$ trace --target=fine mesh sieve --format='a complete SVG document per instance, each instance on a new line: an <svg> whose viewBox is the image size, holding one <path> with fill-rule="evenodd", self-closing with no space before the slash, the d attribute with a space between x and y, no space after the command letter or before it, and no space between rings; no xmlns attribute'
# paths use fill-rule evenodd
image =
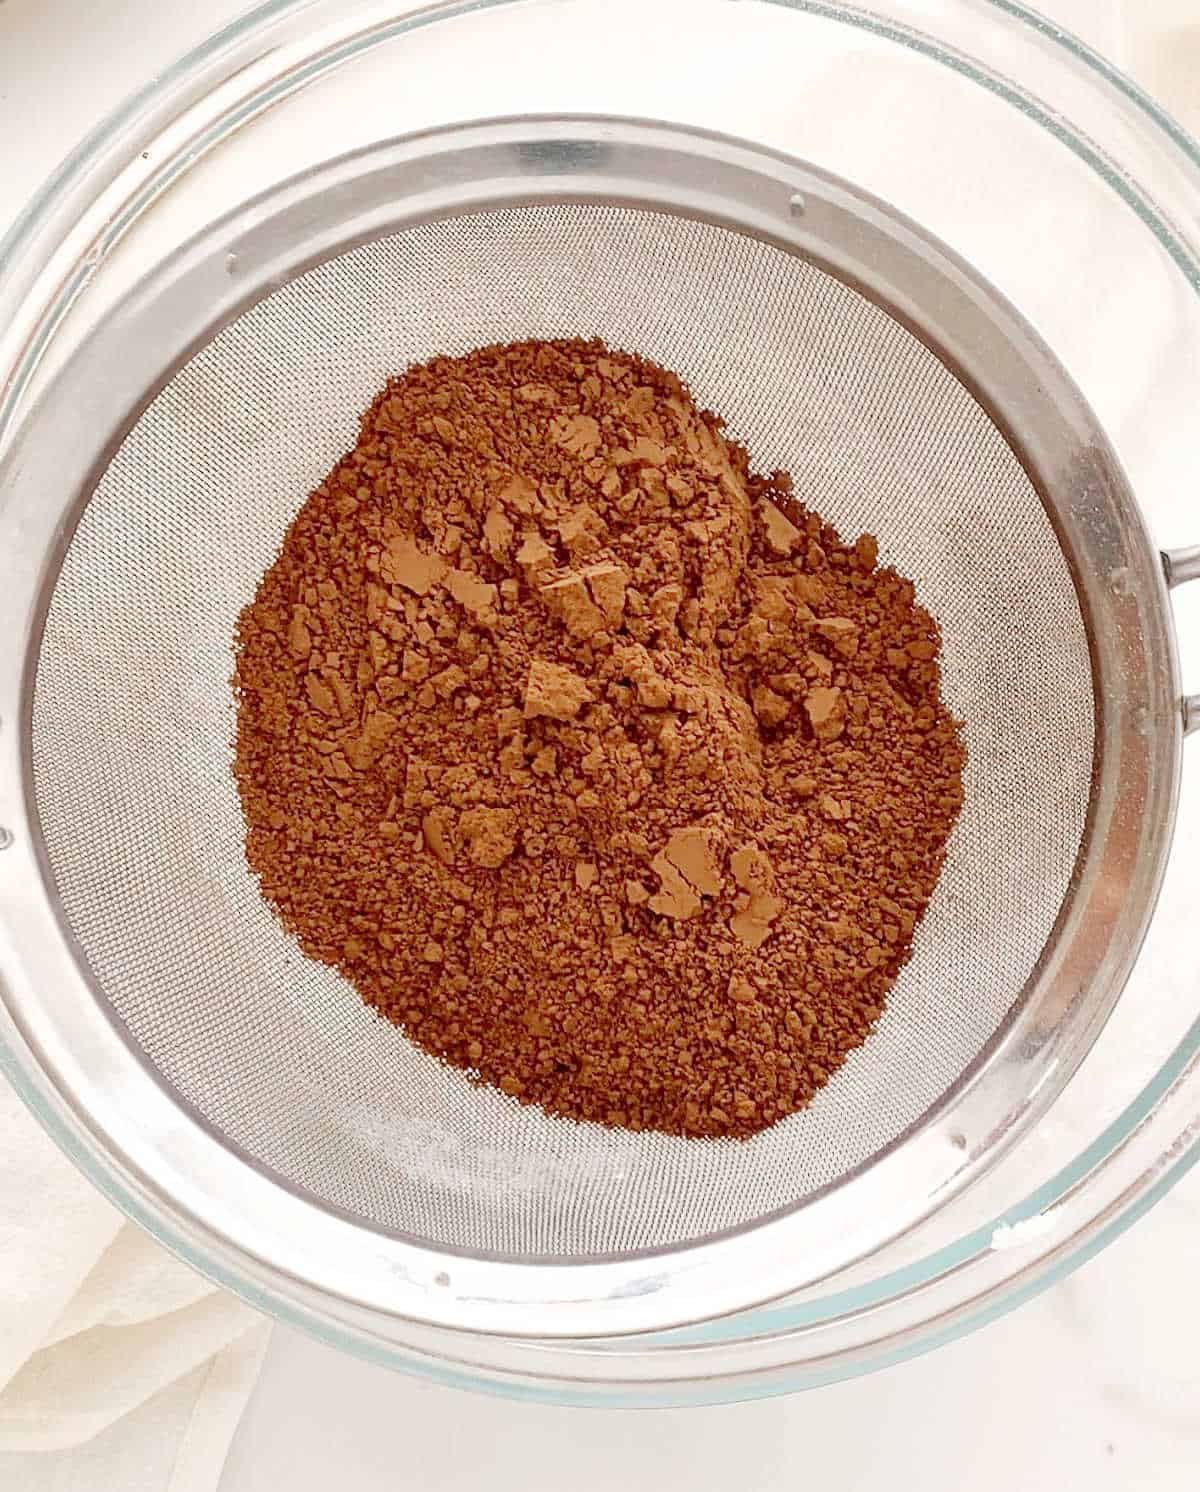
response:
<svg viewBox="0 0 1200 1492"><path fill-rule="evenodd" d="M1094 726L1088 644L1069 571L1037 491L995 426L944 365L893 318L812 264L721 228L637 210L565 205L473 214L409 230L341 255L276 292L219 334L160 393L114 455L74 537L51 601L34 689L33 768L49 858L68 918L107 997L153 1064L212 1124L270 1170L353 1213L457 1247L515 1253L591 1253L684 1242L788 1206L868 1158L926 1111L983 1048L1023 988L1058 914L1080 844L1091 777ZM799 496L850 536L870 528L885 560L913 579L944 632L944 695L964 723L969 763L965 806L939 887L878 1031L808 1109L748 1142L698 1142L546 1118L438 1063L365 1007L339 975L300 956L263 904L242 855L243 824L230 769L233 624L305 496L355 439L357 418L387 375L434 354L519 338L597 335L679 371L703 405L724 413L760 470L789 469Z"/></svg>
<svg viewBox="0 0 1200 1492"><path fill-rule="evenodd" d="M971 1161L981 1161L1024 1113L1050 1069L1063 1082L1115 997L1124 949L1112 955L1103 934L1124 911L1150 775L1106 686L1119 629L1097 611L1101 592L1138 647L1143 638L1121 477L1058 369L1021 381L1005 361L1035 345L1005 306L905 224L839 186L755 156L755 180L773 184L784 226L767 234L754 192L733 215L671 201L671 191L578 190L579 179L613 170L610 148L525 128L501 143L506 173L522 166L535 181L516 202L507 180L489 204L471 144L435 142L442 168L419 179L471 181L460 202L390 209L391 231L344 227L319 250L272 230L289 268L263 253L244 290L191 337L163 332L167 379L153 377L89 471L73 532L46 572L43 630L31 649L30 766L44 873L92 991L188 1124L198 1120L213 1143L328 1213L429 1248L487 1261L588 1260L714 1240L855 1187L932 1122L973 1153L954 1116L1004 1079L1004 1105ZM386 378L417 361L499 340L592 335L673 368L748 447L756 470L790 470L798 497L851 537L867 529L942 626L944 698L965 723L966 798L940 883L879 1027L805 1110L748 1141L688 1141L548 1118L443 1066L366 1008L339 975L302 957L262 901L242 855L243 824L231 772L233 626L300 503L355 438L357 417ZM220 296L255 257L251 237L219 233L164 280L155 326L220 280ZM677 172L674 139L643 144L634 164L645 178ZM936 315L977 324L955 365ZM922 1183L880 1230L929 1205ZM846 245L865 250L862 275L844 269ZM715 145L705 141L704 191L712 189ZM149 318L152 292L140 290L129 314ZM759 1299L753 1277L730 1289ZM797 1255L796 1282L814 1265Z"/></svg>

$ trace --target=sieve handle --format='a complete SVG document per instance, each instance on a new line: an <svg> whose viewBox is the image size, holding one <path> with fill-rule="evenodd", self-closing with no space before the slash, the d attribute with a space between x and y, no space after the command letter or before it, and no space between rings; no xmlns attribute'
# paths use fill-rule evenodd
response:
<svg viewBox="0 0 1200 1492"><path fill-rule="evenodd" d="M1200 545L1189 548L1162 552L1162 562L1167 585L1172 588L1200 578ZM1185 736L1200 729L1200 695L1184 696L1182 703L1184 732Z"/></svg>

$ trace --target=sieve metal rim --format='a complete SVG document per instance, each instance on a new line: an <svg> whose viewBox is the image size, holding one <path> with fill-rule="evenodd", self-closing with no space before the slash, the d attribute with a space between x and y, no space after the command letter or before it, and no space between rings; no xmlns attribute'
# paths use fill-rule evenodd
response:
<svg viewBox="0 0 1200 1492"><path fill-rule="evenodd" d="M616 119L525 119L482 123L391 141L342 160L234 211L153 272L95 334L29 417L0 477L13 494L0 513L0 532L20 540L17 581L0 601L0 620L22 643L3 679L0 715L24 723L1 742L0 807L15 843L0 861L0 883L27 915L5 928L0 964L23 1077L68 1120L71 1130L146 1205L160 1232L168 1222L200 1257L327 1308L332 1301L448 1326L546 1337L645 1331L736 1310L786 1292L847 1262L844 1238L856 1235L859 1255L883 1243L976 1176L1047 1102L1082 1056L1120 989L1149 915L1166 854L1179 759L1178 687L1162 575L1119 467L1093 417L1047 350L985 282L920 230L856 189L777 154L698 131ZM52 878L37 839L28 743L29 715L41 621L74 520L120 438L154 391L195 348L260 295L328 255L407 224L491 206L567 200L616 202L700 217L799 252L876 299L928 342L953 288L958 325L935 348L1011 436L1069 544L1089 621L1098 676L1123 678L1125 692L1104 694L1098 722L1109 751L1094 794L1098 813L1135 833L1137 870L1117 920L1120 945L1082 946L1096 867L1082 866L1071 912L1077 931L1049 955L1037 981L1043 990L1093 974L1104 995L1072 1042L1033 1044L1014 1017L982 1063L922 1123L871 1165L873 1191L847 1210L844 1187L729 1235L667 1251L595 1261L502 1263L389 1237L294 1196L270 1198L278 1213L354 1246L377 1277L371 1290L351 1268L314 1286L301 1248L289 1267L260 1258L228 1192L248 1203L256 1183L243 1165L164 1093L100 1007L55 908ZM139 1098L183 1152L219 1149L225 1196L200 1196L179 1177L164 1186L161 1155L102 1098L86 1063L113 1060L119 1049L139 1066ZM1030 1105L997 1114L983 1078L1007 1063L1038 1079ZM824 1262L799 1280L786 1269L798 1225L811 1254L817 1208L826 1231ZM77 413L72 443L37 444L38 424L60 399ZM1048 389L1070 437L1037 429L1036 415ZM902 245L912 283L866 250ZM1005 361L1037 377L994 388ZM1145 783L1133 804L1114 763ZM137 332L151 362L123 358ZM42 482L61 482L58 506L42 501ZM1096 492L1114 494L1113 512L1096 511ZM866 1226L881 1215L900 1225ZM880 1208L879 1194L905 1205Z"/></svg>

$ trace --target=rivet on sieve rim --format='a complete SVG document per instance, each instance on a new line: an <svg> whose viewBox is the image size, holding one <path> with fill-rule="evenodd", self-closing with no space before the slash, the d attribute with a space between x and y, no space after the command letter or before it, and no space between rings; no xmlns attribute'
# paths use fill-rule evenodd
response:
<svg viewBox="0 0 1200 1492"><path fill-rule="evenodd" d="M967 1140L965 1135L959 1132L954 1132L949 1135L950 1144L956 1149L963 1150L967 1150Z"/></svg>
<svg viewBox="0 0 1200 1492"><path fill-rule="evenodd" d="M1132 576L1128 567L1122 566L1113 570L1110 574L1110 581L1114 594L1120 597L1128 597L1133 594L1134 589Z"/></svg>
<svg viewBox="0 0 1200 1492"><path fill-rule="evenodd" d="M807 205L806 200L803 194L799 192L794 192L789 200L789 209L792 215L798 217L803 215L806 210Z"/></svg>
<svg viewBox="0 0 1200 1492"><path fill-rule="evenodd" d="M0 825L0 851L7 849L14 843L14 834L7 828Z"/></svg>
<svg viewBox="0 0 1200 1492"><path fill-rule="evenodd" d="M238 266L238 257L235 252L229 251L225 257L225 270L227 274L232 276L237 272Z"/></svg>
<svg viewBox="0 0 1200 1492"><path fill-rule="evenodd" d="M439 1271L433 1278L433 1284L443 1287L448 1287L451 1282L449 1274L444 1271Z"/></svg>

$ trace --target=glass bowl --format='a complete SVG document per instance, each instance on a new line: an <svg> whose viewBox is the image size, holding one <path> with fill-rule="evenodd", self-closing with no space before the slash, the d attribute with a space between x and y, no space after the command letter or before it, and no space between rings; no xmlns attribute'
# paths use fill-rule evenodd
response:
<svg viewBox="0 0 1200 1492"><path fill-rule="evenodd" d="M1200 153L1182 130L1116 72L1069 37L1009 0L882 0L870 7L808 0L666 0L654 5L577 0L463 0L426 6L329 0L279 0L255 10L169 69L89 137L46 184L0 246L0 450L57 371L144 273L216 216L298 173L386 138L481 118L560 112L652 118L750 140L856 183L919 222L990 280L1048 343L1087 399L1117 451L1156 543L1175 553L1175 580L1190 576L1197 523L1187 495L1200 452L1190 396L1200 360ZM561 1402L642 1405L709 1402L783 1392L869 1371L946 1340L1011 1307L1095 1252L1157 1199L1194 1160L1197 1131L1197 977L1187 957L1200 799L1184 770L1174 846L1149 934L1112 1018L1050 1111L980 1181L862 1260L775 1304L678 1330L586 1340L486 1334L418 1323L311 1287L196 1227L181 1199L166 1200L114 1154L47 1078L9 1001L0 1006L0 1062L53 1135L116 1203L194 1265L264 1309L349 1350L447 1382ZM23 750L20 723L0 720L0 748Z"/></svg>

